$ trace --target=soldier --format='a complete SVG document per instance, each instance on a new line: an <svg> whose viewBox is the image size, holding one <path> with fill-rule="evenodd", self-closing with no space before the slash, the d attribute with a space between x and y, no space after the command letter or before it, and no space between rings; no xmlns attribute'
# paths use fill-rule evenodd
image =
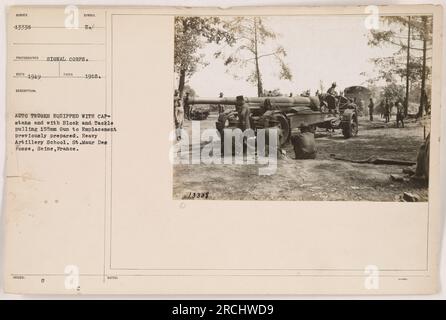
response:
<svg viewBox="0 0 446 320"><path fill-rule="evenodd" d="M364 112L365 114L364 102L363 100L359 98L358 100L357 98L357 103L356 103L358 107L359 112L362 114Z"/></svg>
<svg viewBox="0 0 446 320"><path fill-rule="evenodd" d="M331 87L327 90L327 96L325 99L327 103L327 107L328 107L330 113L332 113L337 114L338 98L337 99L338 94L336 90L335 91L336 86L336 82L333 82Z"/></svg>
<svg viewBox="0 0 446 320"><path fill-rule="evenodd" d="M385 107L384 100L381 100L379 105L380 115L381 119L384 118L385 111Z"/></svg>
<svg viewBox="0 0 446 320"><path fill-rule="evenodd" d="M294 147L295 155L295 159L315 159L317 151L316 148L314 135L311 131L309 127L302 127L299 133L291 137L291 140Z"/></svg>
<svg viewBox="0 0 446 320"><path fill-rule="evenodd" d="M423 90L421 96L421 103L425 110L426 114L430 114L430 107L428 99L428 96L426 90ZM422 116L423 116L423 114L419 115Z"/></svg>
<svg viewBox="0 0 446 320"><path fill-rule="evenodd" d="M309 97L311 94L311 90L309 89L305 91L300 95L304 97Z"/></svg>
<svg viewBox="0 0 446 320"><path fill-rule="evenodd" d="M224 105L218 104L218 109L219 113L223 113L224 111ZM224 96L224 95L221 91L219 94L219 98L223 98Z"/></svg>
<svg viewBox="0 0 446 320"><path fill-rule="evenodd" d="M184 115L183 101L179 95L179 91L175 89L174 96L174 120L176 131L176 137L177 141L181 140L181 133L183 125Z"/></svg>
<svg viewBox="0 0 446 320"><path fill-rule="evenodd" d="M247 104L246 104L243 96L237 96L236 99L236 110L238 114L240 120L242 132L243 131L251 128L250 121L250 110Z"/></svg>
<svg viewBox="0 0 446 320"><path fill-rule="evenodd" d="M373 121L374 104L374 103L372 98L370 98L368 107L369 109L370 122L371 121Z"/></svg>
<svg viewBox="0 0 446 320"><path fill-rule="evenodd" d="M396 117L396 124L398 128L399 126L399 122L401 122L402 126L403 129L404 127L404 109L403 105L399 100L396 105L397 110Z"/></svg>
<svg viewBox="0 0 446 320"><path fill-rule="evenodd" d="M191 109L188 103L189 97L189 92L187 92L186 91L185 96L183 103L182 103L184 107L184 115L187 120L192 120L190 119Z"/></svg>
<svg viewBox="0 0 446 320"><path fill-rule="evenodd" d="M396 102L390 101L390 105L389 118L389 122L393 114L397 115L396 114L395 110L396 108Z"/></svg>
<svg viewBox="0 0 446 320"><path fill-rule="evenodd" d="M387 124L390 120L390 118L391 106L389 101L387 97L385 100L384 113L385 121Z"/></svg>
<svg viewBox="0 0 446 320"><path fill-rule="evenodd" d="M272 101L268 98L264 100L263 109L262 113L263 111L263 113L269 110L272 110L273 108L271 102Z"/></svg>
<svg viewBox="0 0 446 320"><path fill-rule="evenodd" d="M327 93L335 97L338 95L336 90L335 90L337 85L336 82L333 82L331 86L327 91Z"/></svg>
<svg viewBox="0 0 446 320"><path fill-rule="evenodd" d="M264 101L262 108L262 111L263 113L270 110L273 110L278 109L272 104L271 99L267 98L266 98Z"/></svg>

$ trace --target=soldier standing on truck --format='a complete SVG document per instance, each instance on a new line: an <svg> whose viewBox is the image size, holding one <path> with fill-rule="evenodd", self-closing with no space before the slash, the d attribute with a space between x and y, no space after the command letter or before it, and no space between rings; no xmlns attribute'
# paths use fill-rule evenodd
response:
<svg viewBox="0 0 446 320"><path fill-rule="evenodd" d="M175 89L174 96L174 120L176 131L176 137L177 141L181 140L181 133L183 126L184 114L183 101L179 95L179 91Z"/></svg>
<svg viewBox="0 0 446 320"><path fill-rule="evenodd" d="M337 86L336 82L333 82L331 86L327 91L327 93L335 97L338 95L336 90L336 86Z"/></svg>
<svg viewBox="0 0 446 320"><path fill-rule="evenodd" d="M236 110L238 114L241 126L242 131L246 130L251 128L250 121L250 110L247 104L246 104L243 96L237 96L236 99Z"/></svg>
<svg viewBox="0 0 446 320"><path fill-rule="evenodd" d="M327 97L329 98L326 98L327 106L330 113L334 113L335 114L337 113L338 97L337 99L338 94L336 90L336 82L333 82L331 86L327 91Z"/></svg>

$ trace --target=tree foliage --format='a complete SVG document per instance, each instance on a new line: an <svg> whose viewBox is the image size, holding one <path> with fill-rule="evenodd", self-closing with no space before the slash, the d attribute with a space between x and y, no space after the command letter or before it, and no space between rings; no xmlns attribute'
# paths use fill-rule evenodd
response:
<svg viewBox="0 0 446 320"><path fill-rule="evenodd" d="M287 55L286 50L280 45L274 44L272 48L268 46L272 40L276 40L278 36L275 32L268 27L264 18L258 17L237 17L229 21L227 26L230 33L234 35L235 41L235 45L229 54L225 54L222 50L215 53L215 57L224 59L224 65L228 67L228 71L237 79L241 78L239 68L248 70L248 75L244 78L250 83L257 86L259 96L263 95L263 84L261 66L261 60L269 57L273 59L279 67L278 75L280 79L292 80L292 73L284 59Z"/></svg>
<svg viewBox="0 0 446 320"><path fill-rule="evenodd" d="M368 45L378 47L390 46L394 48L394 52L391 56L372 59L378 70L377 78L371 79L372 83L381 80L385 80L387 84L385 88L391 93L396 86L402 87L403 80L406 80L405 91L405 96L410 98L410 90L411 86L415 85L420 87L422 92L426 90L426 80L430 77L431 69L427 62L430 58L428 52L431 52L432 44L432 17L426 16L413 16L409 17L399 16L382 17L384 29L374 30L370 31ZM419 114L423 113L423 101L420 100L420 107ZM405 105L407 113L408 100Z"/></svg>
<svg viewBox="0 0 446 320"><path fill-rule="evenodd" d="M408 17L383 17L383 23L389 30L371 30L368 44L371 46L377 46L382 47L386 45L390 45L396 47L393 56L386 58L382 58L376 61L378 64L383 62L394 63L394 70L396 75L404 77L406 68L404 65L408 47L407 42L407 32L409 23L411 27L411 34L410 36L411 44L409 48L411 52L410 58L411 64L409 67L413 79L417 81L421 79L420 67L422 63L420 55L422 49L422 42L425 38L429 43L428 51L431 49L432 35L432 17L425 17L429 20L426 26L423 25L422 16L410 16L410 22Z"/></svg>
<svg viewBox="0 0 446 320"><path fill-rule="evenodd" d="M219 44L223 42L231 44L235 41L232 33L227 30L227 22L217 17L196 17L175 17L174 59L175 72L179 73L179 90L182 95L184 89L186 78L194 74L199 67L203 67L208 64L204 59L204 55L199 53L199 49L203 48L208 43L214 43Z"/></svg>

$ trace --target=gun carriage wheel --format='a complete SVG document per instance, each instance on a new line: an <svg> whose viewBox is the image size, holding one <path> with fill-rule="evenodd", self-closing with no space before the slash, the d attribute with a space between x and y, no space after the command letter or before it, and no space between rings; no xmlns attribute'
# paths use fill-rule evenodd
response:
<svg viewBox="0 0 446 320"><path fill-rule="evenodd" d="M358 133L358 121L357 116L354 112L349 114L345 115L347 119L342 121L342 130L344 138L348 139L349 138L356 136Z"/></svg>
<svg viewBox="0 0 446 320"><path fill-rule="evenodd" d="M286 116L280 113L276 113L271 116L273 121L275 125L271 127L278 129L279 145L282 146L288 142L290 138L291 133L290 126L289 122Z"/></svg>

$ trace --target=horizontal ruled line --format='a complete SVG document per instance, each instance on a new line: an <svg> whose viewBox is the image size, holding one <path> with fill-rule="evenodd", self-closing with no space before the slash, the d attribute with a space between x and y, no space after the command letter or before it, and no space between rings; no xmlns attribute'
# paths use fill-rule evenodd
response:
<svg viewBox="0 0 446 320"><path fill-rule="evenodd" d="M13 43L13 45L104 45L104 43Z"/></svg>
<svg viewBox="0 0 446 320"><path fill-rule="evenodd" d="M105 60L93 60L95 59L81 60L76 61L74 60L67 60L63 61L55 60L35 59L14 59L11 61L18 62L70 62L74 63L89 62L105 62Z"/></svg>
<svg viewBox="0 0 446 320"><path fill-rule="evenodd" d="M104 77L92 79L89 79L84 76L42 76L39 78L44 79L49 79L53 78L64 79L84 79L93 81L94 80L101 80L106 78ZM13 76L13 78L20 79L28 79L28 77L26 76ZM29 79L31 80L38 81L38 79Z"/></svg>
<svg viewBox="0 0 446 320"><path fill-rule="evenodd" d="M104 29L104 27L100 26L94 26L89 29L83 28L85 27L72 28L68 28L64 26L31 26L31 29L39 28L40 29L61 29L78 30L88 30L90 31L96 29Z"/></svg>
<svg viewBox="0 0 446 320"><path fill-rule="evenodd" d="M334 277L332 278L341 277L362 278L365 276L362 274L338 274L340 275L328 274L325 275L321 274L214 274L208 273L206 274L107 274L104 276L111 277L317 277L322 278L327 277ZM26 277L67 277L67 274L47 274L43 273L39 274L37 273L35 274L11 274L10 277L17 277L21 276ZM380 275L380 277L395 278L430 278L430 275L418 275L412 274L410 275ZM90 277L103 277L103 274L79 274L79 276Z"/></svg>

